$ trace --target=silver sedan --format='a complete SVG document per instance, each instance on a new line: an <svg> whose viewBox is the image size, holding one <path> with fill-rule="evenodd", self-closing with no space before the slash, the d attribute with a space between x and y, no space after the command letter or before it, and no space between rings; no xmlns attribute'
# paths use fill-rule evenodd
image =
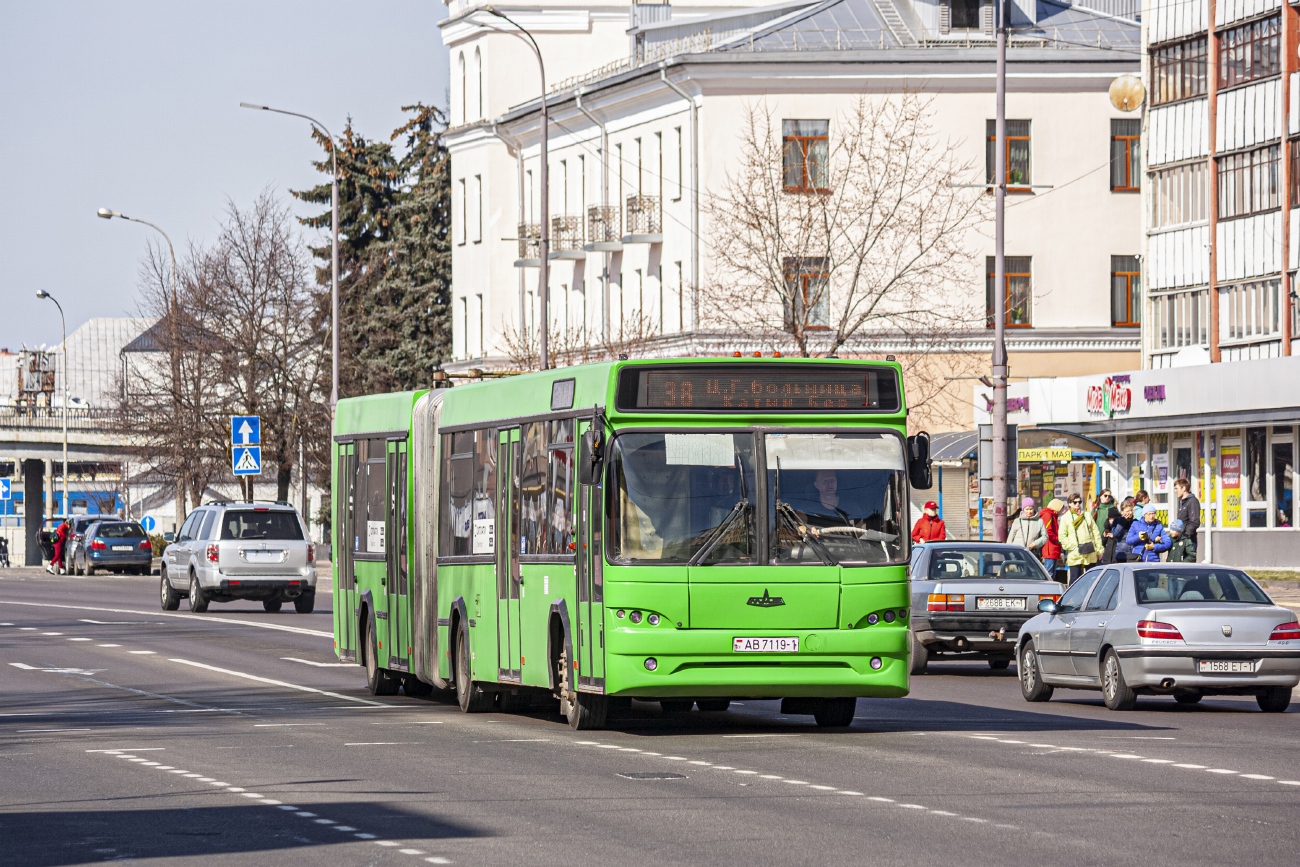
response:
<svg viewBox="0 0 1300 867"><path fill-rule="evenodd" d="M1133 709L1138 694L1170 695L1181 704L1196 704L1204 695L1253 695L1264 712L1285 712L1293 689L1300 681L1300 626L1294 613L1273 603L1257 584L1240 569L1200 564L1137 563L1093 568L1075 581L1057 603L1047 599L1039 604L1039 614L1023 624L1016 643L1021 692L1028 702L1049 701L1055 687L1101 690L1107 707L1117 711Z"/></svg>

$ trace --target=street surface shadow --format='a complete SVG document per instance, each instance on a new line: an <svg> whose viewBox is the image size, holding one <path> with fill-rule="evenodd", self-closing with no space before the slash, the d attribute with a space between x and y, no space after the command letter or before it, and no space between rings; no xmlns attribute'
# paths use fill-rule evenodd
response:
<svg viewBox="0 0 1300 867"><path fill-rule="evenodd" d="M489 831L464 824L426 816L380 804L357 802L311 803L302 809L356 830L348 833L267 805L151 809L45 810L22 812L0 812L0 840L4 840L3 862L31 867L50 867L106 861L203 856L228 856L359 842L357 832L424 846L444 839L488 836ZM260 863L274 863L274 856L267 854Z"/></svg>

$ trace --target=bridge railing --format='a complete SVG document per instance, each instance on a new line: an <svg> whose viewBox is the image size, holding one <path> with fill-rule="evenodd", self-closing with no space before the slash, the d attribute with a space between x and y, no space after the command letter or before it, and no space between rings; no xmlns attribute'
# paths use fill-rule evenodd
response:
<svg viewBox="0 0 1300 867"><path fill-rule="evenodd" d="M63 409L42 407L0 407L0 430L61 430L63 423ZM75 407L68 410L68 430L87 431L99 431L115 429L119 414L115 409Z"/></svg>

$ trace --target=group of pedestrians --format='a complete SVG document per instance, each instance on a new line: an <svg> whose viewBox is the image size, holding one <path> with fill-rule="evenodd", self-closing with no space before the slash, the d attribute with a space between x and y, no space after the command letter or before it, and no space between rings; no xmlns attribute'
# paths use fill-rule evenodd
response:
<svg viewBox="0 0 1300 867"><path fill-rule="evenodd" d="M1173 484L1177 499L1176 518L1163 526L1146 490L1142 490L1118 503L1107 488L1088 509L1079 493L1071 495L1066 503L1055 497L1039 512L1032 497L1022 498L1020 511L1010 521L1007 541L1034 550L1052 575L1063 565L1071 582L1093 565L1128 562L1197 562L1196 534L1200 521L1200 503L1192 493L1187 479L1179 479Z"/></svg>

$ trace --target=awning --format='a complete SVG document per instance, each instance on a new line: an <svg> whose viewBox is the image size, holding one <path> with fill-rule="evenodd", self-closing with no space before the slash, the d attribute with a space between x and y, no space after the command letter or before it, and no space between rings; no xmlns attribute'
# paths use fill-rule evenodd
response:
<svg viewBox="0 0 1300 867"><path fill-rule="evenodd" d="M1020 428L1017 433L1017 446L1020 451L1059 448L1070 448L1072 459L1113 459L1118 457L1114 450L1099 441L1068 430L1051 427ZM976 460L979 441L978 431L958 431L934 434L931 438L931 459L937 461ZM1021 462L1036 462L1033 458Z"/></svg>

